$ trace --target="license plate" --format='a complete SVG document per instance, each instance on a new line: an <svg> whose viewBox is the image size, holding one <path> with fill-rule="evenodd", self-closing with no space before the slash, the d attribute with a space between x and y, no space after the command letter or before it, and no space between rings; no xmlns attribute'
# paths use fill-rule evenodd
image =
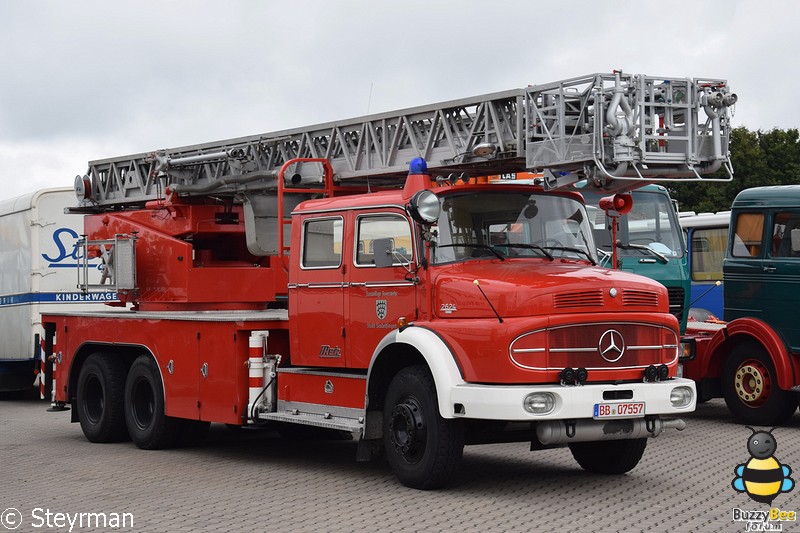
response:
<svg viewBox="0 0 800 533"><path fill-rule="evenodd" d="M600 403L594 405L594 419L623 418L632 418L643 417L645 414L645 402L623 402L621 403Z"/></svg>

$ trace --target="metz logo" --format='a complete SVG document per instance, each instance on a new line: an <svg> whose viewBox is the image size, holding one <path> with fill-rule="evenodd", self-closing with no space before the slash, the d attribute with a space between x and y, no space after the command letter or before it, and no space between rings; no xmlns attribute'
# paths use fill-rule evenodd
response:
<svg viewBox="0 0 800 533"><path fill-rule="evenodd" d="M320 349L319 356L326 358L337 358L341 357L341 351L340 347L336 346L337 347L332 347L329 345L322 345Z"/></svg>

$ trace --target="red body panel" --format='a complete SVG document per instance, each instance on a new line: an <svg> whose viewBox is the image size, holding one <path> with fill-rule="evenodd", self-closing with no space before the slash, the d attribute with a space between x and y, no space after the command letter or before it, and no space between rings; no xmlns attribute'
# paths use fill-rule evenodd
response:
<svg viewBox="0 0 800 533"><path fill-rule="evenodd" d="M363 409L365 407L366 381L365 376L328 375L324 374L281 372L279 380L278 401L309 403L307 404L319 404L347 408Z"/></svg>
<svg viewBox="0 0 800 533"><path fill-rule="evenodd" d="M47 321L56 323L57 351L63 355L56 374L58 386L56 400L70 401L67 384L77 380L73 367L77 356L83 357L95 352L109 351L121 346L137 348L143 353L151 353L157 361L164 385L166 414L170 416L236 424L242 423L242 412L247 407L248 369L245 364L248 357L248 337L251 330L274 330L270 338L271 348L278 350L287 349L280 333L286 326L285 321L245 321L232 318L228 320L185 320L145 316L141 318L131 313L107 314L97 315L46 317ZM200 372L204 364L208 365L206 379ZM89 339L93 347L84 346Z"/></svg>
<svg viewBox="0 0 800 533"><path fill-rule="evenodd" d="M182 205L178 204L137 211L93 215L85 217L85 228L90 240L112 239L117 234L136 234L138 238L136 246L138 294L121 293L121 300L137 304L143 310L260 309L279 294L285 294L286 274L274 257L260 258L250 255L246 248L243 222L234 223L216 224L214 218L224 211L220 206L206 205ZM232 212L238 216L242 208L234 208Z"/></svg>

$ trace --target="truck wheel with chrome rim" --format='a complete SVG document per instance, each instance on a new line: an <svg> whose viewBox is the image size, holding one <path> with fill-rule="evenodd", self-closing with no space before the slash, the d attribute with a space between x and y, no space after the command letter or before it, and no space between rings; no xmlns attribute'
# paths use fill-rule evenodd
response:
<svg viewBox="0 0 800 533"><path fill-rule="evenodd" d="M647 438L641 439L617 440L591 442L581 442L569 444L569 448L574 458L583 469L589 472L601 474L616 475L623 474L633 469L641 460L647 444Z"/></svg>
<svg viewBox="0 0 800 533"><path fill-rule="evenodd" d="M791 392L780 389L777 383L777 374L772 361L765 349L758 343L744 343L736 346L725 361L722 373L722 386L723 396L729 409L737 419L749 424L774 426L782 424L789 419L797 408L797 400Z"/></svg>
<svg viewBox="0 0 800 533"><path fill-rule="evenodd" d="M423 365L416 365L402 370L393 378L387 390L383 421L383 440L388 461L399 480L408 487L420 489L430 489L441 488L447 484L461 461L464 443L464 430L460 420L446 420L439 415L435 385L429 369Z"/></svg>
<svg viewBox="0 0 800 533"><path fill-rule="evenodd" d="M119 359L110 354L94 353L87 358L79 373L76 396L77 401L76 410L82 430L88 441L102 443L119 441L127 438L124 410L124 386L126 373L125 364Z"/></svg>
<svg viewBox="0 0 800 533"><path fill-rule="evenodd" d="M181 425L181 419L165 416L164 393L160 374L155 360L148 355L142 355L135 360L128 373L125 388L125 418L129 434L137 447L144 449L158 449L169 448L175 444Z"/></svg>

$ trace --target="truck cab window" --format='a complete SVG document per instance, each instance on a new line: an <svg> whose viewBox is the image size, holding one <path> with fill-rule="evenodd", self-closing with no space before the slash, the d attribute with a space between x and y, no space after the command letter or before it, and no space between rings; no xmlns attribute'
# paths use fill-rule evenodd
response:
<svg viewBox="0 0 800 533"><path fill-rule="evenodd" d="M442 200L442 210L437 226L439 234L438 241L434 251L433 262L439 264L477 258L485 259L513 257L544 258L561 258L596 262L596 253L590 228L583 205L577 200L562 196L501 191L447 195Z"/></svg>
<svg viewBox="0 0 800 533"><path fill-rule="evenodd" d="M342 232L343 222L341 218L329 218L306 221L303 228L302 263L302 268L338 268L341 264L342 242Z"/></svg>
<svg viewBox="0 0 800 533"><path fill-rule="evenodd" d="M728 231L726 226L721 228L698 228L693 231L691 239L691 276L693 281L714 281L723 279L722 266L727 244Z"/></svg>
<svg viewBox="0 0 800 533"><path fill-rule="evenodd" d="M666 195L647 191L633 191L633 206L630 212L618 219L619 224L618 239L622 245L619 250L620 256L637 258L652 257L647 248L659 253L668 258L678 258L684 256L684 246L675 211ZM607 253L612 250L612 228L610 220L598 205L601 198L608 195L603 192L588 190L581 191L585 198L595 240L599 248Z"/></svg>
<svg viewBox="0 0 800 533"><path fill-rule="evenodd" d="M406 218L396 215L369 215L359 217L358 222L357 240L355 263L358 266L376 266L375 253L382 253L386 254L388 249L392 256L391 264L396 265L408 264L411 260L412 254L412 242L410 226Z"/></svg>
<svg viewBox="0 0 800 533"><path fill-rule="evenodd" d="M778 213L775 217L772 234L772 251L771 255L774 257L800 257L800 213Z"/></svg>
<svg viewBox="0 0 800 533"><path fill-rule="evenodd" d="M732 256L737 257L759 257L761 253L761 249L764 221L764 215L759 213L742 213L737 216L735 220L734 242L732 244Z"/></svg>

